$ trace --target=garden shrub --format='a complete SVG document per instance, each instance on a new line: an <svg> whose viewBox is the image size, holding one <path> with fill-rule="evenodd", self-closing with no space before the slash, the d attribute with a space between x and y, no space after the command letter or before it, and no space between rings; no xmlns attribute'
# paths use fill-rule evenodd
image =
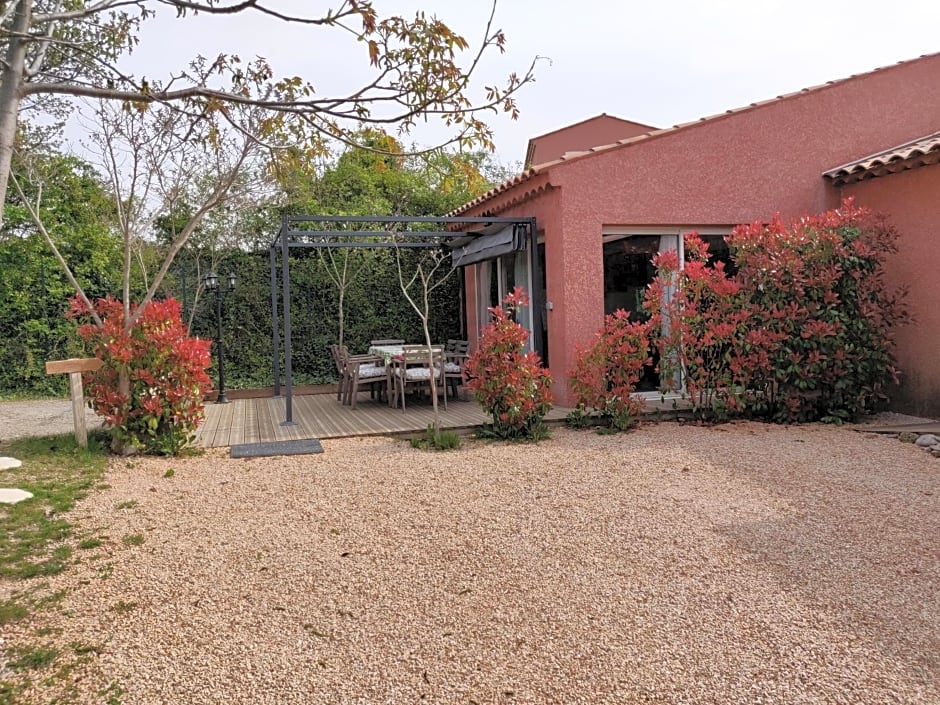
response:
<svg viewBox="0 0 940 705"><path fill-rule="evenodd" d="M659 271L645 302L661 353L661 375L664 380L678 379L681 371L696 416L718 421L743 412L784 423L818 420L841 422L875 410L897 374L892 349L892 327L907 320L900 294L889 293L883 274L884 257L895 250L896 232L866 209L856 208L849 199L838 209L788 222L776 217L768 224L739 225L727 239L738 272L727 278L720 263L708 268L705 245L695 233L685 236L686 263L680 271L676 252L660 253L654 261Z"/></svg>
<svg viewBox="0 0 940 705"><path fill-rule="evenodd" d="M483 329L478 348L470 355L465 367L469 388L491 418L491 423L484 428L486 432L503 439L526 439L537 440L545 435L543 419L552 407L551 374L541 364L541 358L534 352L524 352L529 332L512 318L515 309L529 305L528 299L522 287L517 287L504 300L505 308L499 306L488 309L494 319Z"/></svg>
<svg viewBox="0 0 940 705"><path fill-rule="evenodd" d="M839 423L874 411L887 397L887 389L899 378L893 351L893 328L907 321L903 292L890 292L884 277L885 258L896 250L897 231L867 209L857 208L850 198L838 209L786 223L777 217L767 225L755 224L736 228L728 239L740 269L739 277L762 316L761 327L781 340L772 352L773 382L767 386L760 411L778 422L796 422L820 419Z"/></svg>
<svg viewBox="0 0 940 705"><path fill-rule="evenodd" d="M643 399L632 396L641 377L644 365L652 364L648 322L629 322L629 314L621 309L605 317L605 324L589 346L577 346L575 366L568 377L577 401L577 406L568 419L569 425L581 427L598 422L613 429L625 430L633 426L644 405Z"/></svg>
<svg viewBox="0 0 940 705"><path fill-rule="evenodd" d="M443 451L459 449L462 445L462 439L456 432L448 430L435 431L433 424L429 424L426 429L423 435L413 438L411 438L409 442L412 448L423 450L430 450Z"/></svg>
<svg viewBox="0 0 940 705"><path fill-rule="evenodd" d="M780 339L762 326L763 317L738 277L727 277L722 261L710 266L706 244L695 232L685 235L685 262L681 269L676 250L659 253L653 261L659 272L648 290L644 305L650 316L649 324L655 333L655 343L660 351L660 377L664 391L676 391L683 381L693 416L710 421L723 421L748 409L756 390L763 390L772 371L769 351Z"/></svg>
<svg viewBox="0 0 940 705"><path fill-rule="evenodd" d="M203 417L202 398L212 385L206 372L210 359L210 343L188 335L179 304L175 299L149 302L130 330L125 330L123 307L120 301L109 297L95 301L95 309L102 322L101 327L92 322L79 326L78 332L103 364L97 372L85 374L85 383L90 405L111 429L113 449L125 452L131 449L166 455L176 454L194 438L196 428ZM74 299L71 313L74 317L85 318L89 314L80 300Z"/></svg>

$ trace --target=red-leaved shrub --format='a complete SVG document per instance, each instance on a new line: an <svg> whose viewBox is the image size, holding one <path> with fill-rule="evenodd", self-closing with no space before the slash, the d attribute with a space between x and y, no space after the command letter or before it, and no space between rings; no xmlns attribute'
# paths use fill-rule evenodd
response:
<svg viewBox="0 0 940 705"><path fill-rule="evenodd" d="M686 263L680 271L675 252L662 253L653 260L660 269L644 303L658 332L663 380L683 378L696 414L718 420L743 412L785 423L818 420L841 422L874 410L897 375L893 353L892 328L908 319L902 304L903 294L890 292L884 280L884 258L896 249L896 232L882 220L848 200L838 209L788 222L776 217L770 222L738 226L727 239L738 272L727 278L720 264L708 268L704 243L694 233L685 237Z"/></svg>
<svg viewBox="0 0 940 705"><path fill-rule="evenodd" d="M629 313L621 309L605 317L605 325L588 346L577 346L575 365L569 376L569 382L577 400L578 407L568 421L576 426L596 418L606 425L618 430L631 428L644 405L643 399L632 396L642 375L644 365L652 364L648 322L629 322ZM596 416L586 416L587 409L595 412Z"/></svg>
<svg viewBox="0 0 940 705"><path fill-rule="evenodd" d="M499 306L488 309L494 319L483 329L478 348L471 354L466 364L467 386L491 418L491 424L486 430L496 437L507 439L525 438L537 440L545 435L543 419L552 406L551 375L541 364L539 356L534 352L524 352L529 332L510 316L519 307L529 306L527 296L520 286L504 298L505 308Z"/></svg>
<svg viewBox="0 0 940 705"><path fill-rule="evenodd" d="M206 371L210 363L210 342L189 336L181 316L181 305L174 299L149 302L130 330L125 330L123 307L120 301L110 297L95 302L95 309L102 322L101 327L92 322L79 326L78 333L91 346L93 354L104 362L97 372L86 374L84 380L90 404L112 430L112 447L118 450L136 449L144 452L170 455L178 452L193 439L195 430L203 417L202 398L212 385ZM76 297L70 313L72 317L86 319L89 312Z"/></svg>

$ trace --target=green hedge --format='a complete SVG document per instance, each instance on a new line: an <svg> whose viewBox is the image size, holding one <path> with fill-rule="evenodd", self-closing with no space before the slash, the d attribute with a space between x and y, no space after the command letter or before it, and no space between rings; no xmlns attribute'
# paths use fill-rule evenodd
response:
<svg viewBox="0 0 940 705"><path fill-rule="evenodd" d="M226 385L231 388L269 386L273 383L270 274L268 253L226 252L218 268L220 275L236 272L239 280L235 291L225 293L223 299L223 331L226 360ZM393 337L419 343L423 338L420 319L405 299L400 289L393 251L364 249L351 251L350 258L362 258L365 263L347 290L345 302L345 343L352 352L365 352L371 339ZM295 383L322 383L335 381L335 372L328 346L338 341L338 291L321 259L312 254L291 259L291 289L292 357ZM439 341L461 336L460 279L455 272L445 284L432 293L430 321L432 340ZM216 327L214 295L203 291L197 305L192 327L192 334L215 339ZM185 301L187 316L192 306L193 275L181 264L168 284L166 293ZM282 325L280 274L278 270L278 307ZM280 351L283 371L283 344ZM406 252L406 259L416 255Z"/></svg>

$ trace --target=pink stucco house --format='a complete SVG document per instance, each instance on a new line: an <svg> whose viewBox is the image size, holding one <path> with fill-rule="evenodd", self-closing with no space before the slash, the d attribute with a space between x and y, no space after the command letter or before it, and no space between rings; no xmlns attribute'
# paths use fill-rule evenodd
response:
<svg viewBox="0 0 940 705"><path fill-rule="evenodd" d="M457 210L453 215L535 217L535 237L525 249L467 266L465 273L468 333L474 341L486 319L486 308L514 285L522 284L534 294L527 321L533 332L533 343L555 374L560 405L574 402L564 382L573 361L575 344L593 337L606 314L618 308L635 310L652 275L650 259L657 250L675 248L682 233L694 229L717 246L735 224L769 219L776 211L791 217L837 206L845 196L855 196L857 203L885 212L901 232L900 252L890 260L889 277L910 288L909 306L916 321L898 332L898 356L905 377L894 398L895 409L940 416L940 276L935 275L940 199L940 53L788 94L679 126L660 130L603 115L531 140L526 171ZM644 382L655 389L655 378Z"/></svg>

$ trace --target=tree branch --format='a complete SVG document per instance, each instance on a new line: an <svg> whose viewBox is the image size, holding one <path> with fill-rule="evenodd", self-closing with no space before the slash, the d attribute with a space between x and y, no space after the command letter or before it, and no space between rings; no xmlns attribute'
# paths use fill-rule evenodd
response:
<svg viewBox="0 0 940 705"><path fill-rule="evenodd" d="M284 14L271 9L260 4L260 0L243 0L233 5L219 6L182 0L157 0L163 4L177 8L178 12L184 12L191 9L196 13L223 15L237 14L247 10L253 10L285 22L319 26L337 24L340 19L351 16L362 15L371 11L371 4L367 2L344 2L335 14L328 12L327 17L313 18Z"/></svg>
<svg viewBox="0 0 940 705"><path fill-rule="evenodd" d="M124 6L137 6L141 8L142 12L147 12L144 4L144 0L101 0L101 1L83 9L65 12L41 13L37 13L33 15L34 24L45 24L43 23L77 20L85 18Z"/></svg>
<svg viewBox="0 0 940 705"><path fill-rule="evenodd" d="M24 75L27 79L35 77L41 70L48 49L53 39L53 33L57 25L55 22L50 22L47 27L36 54L29 66L25 68ZM56 7L60 8L62 4L62 0L57 0Z"/></svg>
<svg viewBox="0 0 940 705"><path fill-rule="evenodd" d="M31 218L39 230L41 235L72 286L92 317L97 326L103 326L103 322L96 312L91 302L76 278L46 229L39 215L37 210L27 198L15 174L11 173L10 178L18 195L28 210Z"/></svg>
<svg viewBox="0 0 940 705"><path fill-rule="evenodd" d="M246 140L236 161L230 168L227 174L221 178L210 195L191 218L171 245L143 300L128 322L128 326L133 326L141 315L145 304L152 300L176 256L198 227L206 215L222 201L236 179L242 166L249 156L252 143Z"/></svg>

